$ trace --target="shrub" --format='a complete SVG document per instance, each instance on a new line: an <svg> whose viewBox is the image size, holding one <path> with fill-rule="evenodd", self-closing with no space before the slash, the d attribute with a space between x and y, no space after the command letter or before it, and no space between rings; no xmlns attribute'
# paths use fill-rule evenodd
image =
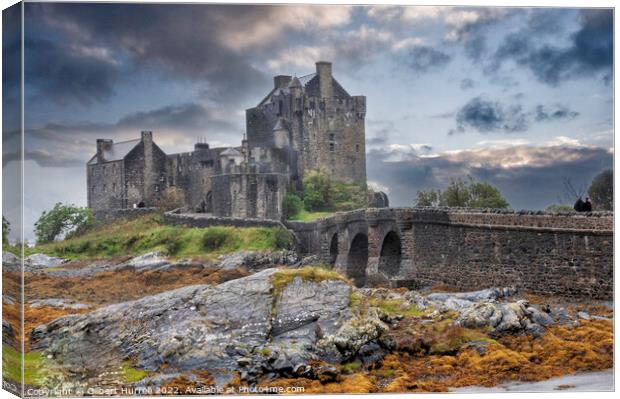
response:
<svg viewBox="0 0 620 399"><path fill-rule="evenodd" d="M286 197L285 204L285 210L287 218L291 218L296 216L303 210L304 206L303 200L297 195L293 193L288 193Z"/></svg>
<svg viewBox="0 0 620 399"><path fill-rule="evenodd" d="M290 249L294 241L291 233L287 230L282 228L278 228L273 232L274 238L274 246L278 249Z"/></svg>
<svg viewBox="0 0 620 399"><path fill-rule="evenodd" d="M158 200L156 206L161 211L170 211L179 208L183 206L185 202L185 193L182 189L173 186L165 189Z"/></svg>
<svg viewBox="0 0 620 399"><path fill-rule="evenodd" d="M216 227L205 230L203 237L203 247L207 250L216 250L222 247L226 242L229 236L229 232L222 228L214 228Z"/></svg>

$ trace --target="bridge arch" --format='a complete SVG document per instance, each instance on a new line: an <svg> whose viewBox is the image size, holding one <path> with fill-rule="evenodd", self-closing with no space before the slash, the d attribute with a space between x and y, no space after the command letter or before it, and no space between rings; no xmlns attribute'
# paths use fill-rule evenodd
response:
<svg viewBox="0 0 620 399"><path fill-rule="evenodd" d="M394 277L399 274L400 270L402 254L402 245L400 237L396 232L392 230L387 233L384 238L381 246L378 269L378 272L389 278Z"/></svg>
<svg viewBox="0 0 620 399"><path fill-rule="evenodd" d="M364 286L366 282L366 269L368 261L368 236L363 233L357 233L354 237L350 245L347 257L346 274L350 279L352 279L355 286L360 287Z"/></svg>

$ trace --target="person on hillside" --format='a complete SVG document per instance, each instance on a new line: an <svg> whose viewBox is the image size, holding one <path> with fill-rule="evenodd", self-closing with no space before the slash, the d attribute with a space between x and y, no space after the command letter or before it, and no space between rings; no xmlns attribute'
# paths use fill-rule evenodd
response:
<svg viewBox="0 0 620 399"><path fill-rule="evenodd" d="M586 197L586 199L583 206L584 208L584 212L592 212L592 204L589 197Z"/></svg>
<svg viewBox="0 0 620 399"><path fill-rule="evenodd" d="M574 210L577 212L584 212L585 204L585 203L580 196L575 203L574 206Z"/></svg>

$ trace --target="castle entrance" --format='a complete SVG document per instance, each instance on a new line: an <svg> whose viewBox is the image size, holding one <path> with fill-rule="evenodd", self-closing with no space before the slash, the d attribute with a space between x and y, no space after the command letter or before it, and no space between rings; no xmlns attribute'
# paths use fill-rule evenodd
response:
<svg viewBox="0 0 620 399"><path fill-rule="evenodd" d="M212 192L210 191L206 194L204 202L204 212L207 213L212 213L213 211L213 205Z"/></svg>
<svg viewBox="0 0 620 399"><path fill-rule="evenodd" d="M382 244L379 261L378 271L388 277L394 277L399 273L401 261L401 241L398 235L394 231L390 231L385 237Z"/></svg>
<svg viewBox="0 0 620 399"><path fill-rule="evenodd" d="M347 258L347 266L346 271L347 277L351 278L357 287L361 287L365 285L366 281L366 270L368 259L368 236L362 233L358 233L354 238L351 244Z"/></svg>

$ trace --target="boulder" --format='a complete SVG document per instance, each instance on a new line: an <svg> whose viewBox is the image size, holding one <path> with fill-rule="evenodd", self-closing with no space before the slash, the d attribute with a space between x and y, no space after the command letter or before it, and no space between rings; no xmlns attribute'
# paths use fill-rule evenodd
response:
<svg viewBox="0 0 620 399"><path fill-rule="evenodd" d="M533 307L525 300L521 300L516 302L503 303L489 302L480 302L462 312L457 321L461 326L469 328L486 328L490 329L492 334L499 335L510 334L527 333L536 336L542 335L545 331L545 327L553 322L550 316Z"/></svg>
<svg viewBox="0 0 620 399"><path fill-rule="evenodd" d="M55 257L49 256L45 254L34 254L25 258L24 262L25 268L38 269L57 267L62 265L67 262L67 260Z"/></svg>
<svg viewBox="0 0 620 399"><path fill-rule="evenodd" d="M2 267L3 271L12 272L21 272L22 265L20 258L13 254L7 251L2 251Z"/></svg>
<svg viewBox="0 0 620 399"><path fill-rule="evenodd" d="M168 259L161 251L153 251L140 256L135 257L128 261L122 266L128 266L132 267L138 271L147 270L155 270L165 268L171 264Z"/></svg>
<svg viewBox="0 0 620 399"><path fill-rule="evenodd" d="M232 269L240 267L245 267L252 271L262 270L269 267L273 267L273 265L294 265L299 262L297 254L293 251L281 250L283 251L269 251L265 252L257 251L240 251L229 254L220 255L218 259L220 263L219 266L225 269Z"/></svg>
<svg viewBox="0 0 620 399"><path fill-rule="evenodd" d="M33 308L45 307L50 307L66 309L85 309L89 307L88 305L76 302L72 300L68 300L60 298L49 298L45 299L32 300L28 305Z"/></svg>

